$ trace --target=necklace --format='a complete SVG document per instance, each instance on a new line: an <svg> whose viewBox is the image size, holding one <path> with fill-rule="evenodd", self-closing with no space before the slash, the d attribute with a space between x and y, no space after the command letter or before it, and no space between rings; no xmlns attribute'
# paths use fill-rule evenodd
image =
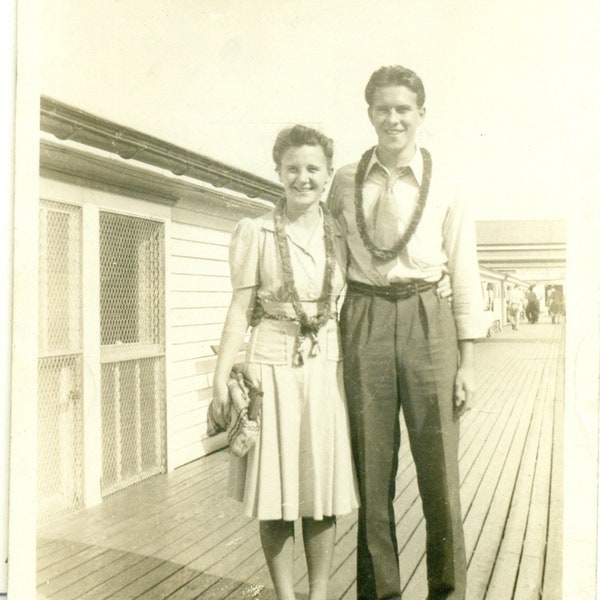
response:
<svg viewBox="0 0 600 600"><path fill-rule="evenodd" d="M421 148L424 166L423 178L417 202L409 223L404 233L394 246L386 249L376 246L368 235L363 205L363 186L366 175L366 169L375 150L374 146L363 154L358 164L355 179L355 211L357 228L364 245L375 258L384 261L388 261L396 258L399 252L403 250L414 233L421 219L425 207L430 185L432 170L432 161L430 153L426 149Z"/></svg>
<svg viewBox="0 0 600 600"><path fill-rule="evenodd" d="M332 317L331 304L331 298L335 260L333 227L330 214L327 208L322 204L321 208L323 213L323 227L325 235L325 241L326 261L322 291L317 303L317 314L309 318L304 309L295 285L288 242L284 226L285 198L282 198L276 206L274 213L274 221L275 235L282 264L284 283L290 295L292 304L300 326L300 331L296 341L296 350L294 360L296 366L304 365L304 359L302 353L302 345L307 336L311 341L311 356L318 354L319 348L317 335L319 330Z"/></svg>
<svg viewBox="0 0 600 600"><path fill-rule="evenodd" d="M289 221L289 214L287 214L288 218L288 232L292 240L304 248L308 248L309 247L318 228L321 221L320 214L312 228L307 235L303 235L300 230L306 231L306 228L298 228L296 224Z"/></svg>

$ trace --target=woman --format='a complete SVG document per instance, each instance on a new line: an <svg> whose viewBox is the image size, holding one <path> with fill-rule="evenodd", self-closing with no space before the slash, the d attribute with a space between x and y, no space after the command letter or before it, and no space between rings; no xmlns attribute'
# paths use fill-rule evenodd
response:
<svg viewBox="0 0 600 600"><path fill-rule="evenodd" d="M243 219L232 236L230 258L233 295L223 331L213 385L213 402L222 419L228 408L227 379L250 323L254 325L246 354L245 375L263 392L260 434L256 445L241 459L231 456L232 494L243 503L245 514L259 519L260 538L278 600L293 600L294 520L301 518L310 589L310 600L325 600L336 534L336 516L350 512L358 506L342 377L336 304L344 283L344 244L336 235L331 217L320 200L332 170L333 142L317 131L300 125L279 132L272 153L285 194L274 210L256 219Z"/></svg>

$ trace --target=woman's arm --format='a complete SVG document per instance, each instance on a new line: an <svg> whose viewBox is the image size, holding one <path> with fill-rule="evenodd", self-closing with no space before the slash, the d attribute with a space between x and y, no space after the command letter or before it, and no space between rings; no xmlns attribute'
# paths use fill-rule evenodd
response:
<svg viewBox="0 0 600 600"><path fill-rule="evenodd" d="M229 409L227 384L230 372L243 341L250 322L256 298L257 286L234 289L231 301L224 325L217 360L213 382L213 403L217 413L216 418L222 422L226 422Z"/></svg>

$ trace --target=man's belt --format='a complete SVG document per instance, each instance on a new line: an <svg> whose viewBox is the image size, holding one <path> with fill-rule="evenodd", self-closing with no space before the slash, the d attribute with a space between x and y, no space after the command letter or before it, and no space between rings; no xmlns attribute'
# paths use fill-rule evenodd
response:
<svg viewBox="0 0 600 600"><path fill-rule="evenodd" d="M375 286L360 282L354 281L348 281L346 295L353 296L351 295L375 296L384 298L393 301L405 299L409 298L415 295L429 290L437 286L437 282L432 282L421 280L414 280L412 281L398 282L385 286Z"/></svg>

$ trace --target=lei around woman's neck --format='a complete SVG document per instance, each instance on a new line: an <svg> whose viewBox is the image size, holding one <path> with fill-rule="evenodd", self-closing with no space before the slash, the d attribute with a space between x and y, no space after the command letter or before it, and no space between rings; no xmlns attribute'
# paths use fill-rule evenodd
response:
<svg viewBox="0 0 600 600"><path fill-rule="evenodd" d="M307 315L302 305L297 288L295 284L287 236L285 230L285 198L282 198L276 205L274 213L274 223L275 235L282 265L283 276L286 289L290 295L291 301L298 320L300 324L300 332L297 342L296 359L300 365L304 363L301 351L302 343L307 336L312 340L311 354L315 355L319 351L317 336L319 330L332 316L331 304L335 263L335 255L333 225L331 216L327 207L321 205L325 238L326 261L321 295L317 302L317 314L311 317Z"/></svg>

